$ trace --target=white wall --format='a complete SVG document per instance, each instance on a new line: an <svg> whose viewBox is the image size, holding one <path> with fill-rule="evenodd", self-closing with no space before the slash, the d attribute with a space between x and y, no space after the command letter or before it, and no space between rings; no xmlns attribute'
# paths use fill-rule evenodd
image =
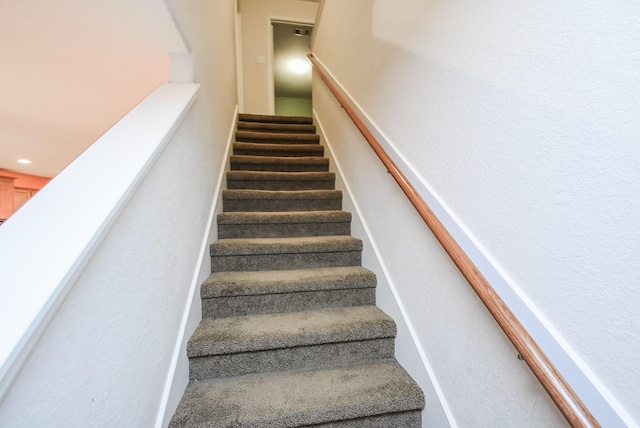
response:
<svg viewBox="0 0 640 428"><path fill-rule="evenodd" d="M274 114L273 74L271 70L272 44L272 30L269 19L277 19L286 21L311 23L315 21L318 4L314 2L295 0L240 0L239 5L242 18L242 35L244 112L256 114ZM264 58L265 62L259 62L258 57Z"/></svg>
<svg viewBox="0 0 640 428"><path fill-rule="evenodd" d="M178 356L174 355L167 382L164 400L158 414L157 426L168 424L180 400L188 382L188 360L186 354L186 344L201 319L200 285L211 272L209 249L209 244L217 239L217 229L214 218L215 214L222 209L220 191L228 158L228 151L233 141L237 108L236 53L235 37L236 33L236 1L230 0L212 2L205 0L170 0L171 7L193 51L194 69L194 80L202 85L199 99L202 103L197 116L189 127L194 134L186 138L197 138L201 143L206 145L211 152L205 155L204 161L212 163L208 172L207 183L211 183L213 187L207 189L207 199L212 205L209 214L207 236L201 236L204 240L200 249L199 259L200 263L193 279L191 300L187 304L181 326L184 329L178 337Z"/></svg>
<svg viewBox="0 0 640 428"><path fill-rule="evenodd" d="M533 334L606 426L634 425L640 421L640 376L633 357L640 349L640 319L636 312L640 299L637 281L640 276L640 192L638 188L640 80L636 71L640 65L640 5L629 0L611 5L589 3L576 7L549 2L517 5L501 1L479 4L467 0L398 3L388 0L326 1L313 50L380 131L396 157L457 228L458 237L474 250L499 291L534 330ZM456 423L463 426L553 426L564 422L511 347L409 206L397 195L398 187L385 182L386 175L352 137L343 137L330 102L317 82L314 87L314 107L321 123L327 124L327 139L333 146L372 235L428 362Z"/></svg>
<svg viewBox="0 0 640 428"><path fill-rule="evenodd" d="M234 28L235 2L175 0L172 6L194 52L194 76L200 87L197 97L184 120L164 149L156 153L131 194L126 196L121 207L114 207L117 213L87 251L88 258L80 261L80 269L69 274L72 280L65 285L66 290L42 333L23 363L20 371L0 403L0 426L144 426L161 425L166 411L170 414L187 382L187 369L183 343L195 326L191 304L192 295L198 297L198 285L206 274L206 241L219 182L226 161L224 154L232 133L236 103ZM95 188L96 194L68 194L69 198L80 201L102 196L101 189L110 189L110 181L120 181L97 168L79 179L87 189ZM136 153L140 131L134 126L134 136L115 128L113 138ZM54 249L44 246L41 253L31 253L31 265L40 266L37 258L51 259L51 252L64 253L66 240L60 239ZM47 198L46 187L3 227L3 233L29 211L29 204L37 204ZM89 217L92 205L66 212L69 222ZM166 126L163 116L143 117L143 126ZM172 100L159 92L160 103ZM111 172L117 167L104 160ZM66 171L51 184L64 179ZM123 164L130 164L125 156L121 156ZM39 238L48 243L46 233ZM20 272L10 278L22 278Z"/></svg>
<svg viewBox="0 0 640 428"><path fill-rule="evenodd" d="M316 118L345 183L344 209L354 212L352 234L364 240L363 265L375 272L378 278L377 305L394 318L398 326L396 357L425 391L427 405L423 414L423 426L494 426L499 427L518 426L525 421L530 426L548 427L562 425L562 418L526 366L516 358L516 352L431 234L399 188L345 114L335 103L323 83L314 78L314 109Z"/></svg>

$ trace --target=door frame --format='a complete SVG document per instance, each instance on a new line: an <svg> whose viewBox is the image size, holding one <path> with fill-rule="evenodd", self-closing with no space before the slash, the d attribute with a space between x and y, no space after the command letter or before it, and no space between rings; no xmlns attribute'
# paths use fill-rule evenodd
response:
<svg viewBox="0 0 640 428"><path fill-rule="evenodd" d="M274 48L273 27L273 23L279 23L295 25L299 24L300 25L310 26L314 28L314 34L315 32L315 20L304 20L306 19L267 15L268 22L267 29L268 34L267 36L268 46L267 69L267 76L268 82L267 86L268 90L268 103L269 115L275 115L275 91L273 65L274 61Z"/></svg>

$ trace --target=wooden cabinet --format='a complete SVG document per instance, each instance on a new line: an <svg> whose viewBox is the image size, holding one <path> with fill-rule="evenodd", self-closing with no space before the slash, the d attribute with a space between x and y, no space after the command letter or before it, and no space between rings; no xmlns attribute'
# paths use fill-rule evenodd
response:
<svg viewBox="0 0 640 428"><path fill-rule="evenodd" d="M0 176L0 221L6 220L9 216L13 214L14 210L14 198L15 188L14 183L15 179L14 177Z"/></svg>
<svg viewBox="0 0 640 428"><path fill-rule="evenodd" d="M15 186L15 182L16 178L7 176L0 175L0 221L4 221L14 213L36 193L37 193L38 189L24 188Z"/></svg>
<svg viewBox="0 0 640 428"><path fill-rule="evenodd" d="M15 188L13 203L13 208L14 212L18 210L25 203L38 191L34 189L20 188Z"/></svg>

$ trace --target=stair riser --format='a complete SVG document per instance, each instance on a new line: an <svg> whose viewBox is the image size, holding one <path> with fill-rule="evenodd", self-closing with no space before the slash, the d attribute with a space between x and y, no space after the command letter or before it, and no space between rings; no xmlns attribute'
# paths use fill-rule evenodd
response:
<svg viewBox="0 0 640 428"><path fill-rule="evenodd" d="M233 148L233 155L267 156L298 157L309 157L307 156L322 157L324 154L324 147L320 145L303 144L297 145L286 144L286 145L261 144L239 143L234 143Z"/></svg>
<svg viewBox="0 0 640 428"><path fill-rule="evenodd" d="M244 132L240 131L236 133L236 142L261 142L273 144L319 144L319 136L315 134L295 134L289 133L273 135L268 133L254 132Z"/></svg>
<svg viewBox="0 0 640 428"><path fill-rule="evenodd" d="M236 138L235 144L248 144L260 146L276 146L274 147L291 146L296 147L313 146L315 147L320 146L319 142L314 139L296 139L292 137L288 139L283 138L279 139L257 138L253 139L245 138Z"/></svg>
<svg viewBox="0 0 640 428"><path fill-rule="evenodd" d="M349 342L324 344L232 354L190 358L190 380L196 380L229 377L257 373L319 368L363 362L372 362L377 360L390 359L394 357L394 337Z"/></svg>
<svg viewBox="0 0 640 428"><path fill-rule="evenodd" d="M258 132L291 133L303 133L316 134L316 127L313 125L280 124L259 123L253 122L244 122L240 121L237 125L237 130Z"/></svg>
<svg viewBox="0 0 640 428"><path fill-rule="evenodd" d="M231 170L242 171L260 171L283 172L326 172L329 170L328 165L318 164L259 164L237 163L231 163Z"/></svg>
<svg viewBox="0 0 640 428"><path fill-rule="evenodd" d="M218 229L218 238L222 239L231 238L267 238L290 237L350 235L350 222L345 222L341 223L317 223L263 224L219 224Z"/></svg>
<svg viewBox="0 0 640 428"><path fill-rule="evenodd" d="M329 172L329 164L324 162L310 163L299 163L283 162L265 163L245 162L232 160L230 163L231 170L238 171L260 171L283 172Z"/></svg>
<svg viewBox="0 0 640 428"><path fill-rule="evenodd" d="M241 189L264 190L274 190L278 191L283 190L333 190L335 187L335 179L320 180L237 180L227 179L227 189Z"/></svg>
<svg viewBox="0 0 640 428"><path fill-rule="evenodd" d="M272 254L217 256L212 257L212 272L231 271L257 271L270 270L299 269L319 267L358 266L361 264L361 251L343 251L345 252L307 253L283 254Z"/></svg>
<svg viewBox="0 0 640 428"><path fill-rule="evenodd" d="M202 318L223 318L227 317L301 311L343 307L375 305L375 288L354 288L349 289L304 291L287 293L208 298L202 299Z"/></svg>
<svg viewBox="0 0 640 428"><path fill-rule="evenodd" d="M341 199L223 199L223 208L224 212L277 212L281 211L285 212L300 211L321 211L342 210L342 200Z"/></svg>
<svg viewBox="0 0 640 428"><path fill-rule="evenodd" d="M248 122L267 123L290 124L302 124L309 125L313 124L313 120L311 117L293 116L275 116L261 115L241 113L239 116L239 121Z"/></svg>
<svg viewBox="0 0 640 428"><path fill-rule="evenodd" d="M421 428L422 424L421 411L411 411L409 412L392 413L383 415L334 422L323 424L318 424L312 426L315 428L388 428L392 427L413 428Z"/></svg>

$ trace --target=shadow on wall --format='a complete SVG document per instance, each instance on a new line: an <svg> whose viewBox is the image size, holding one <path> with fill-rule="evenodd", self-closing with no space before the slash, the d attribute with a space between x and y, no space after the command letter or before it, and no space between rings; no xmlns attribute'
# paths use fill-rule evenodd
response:
<svg viewBox="0 0 640 428"><path fill-rule="evenodd" d="M307 98L287 97L275 97L275 114L285 116L305 116L312 117L312 101L311 97Z"/></svg>

